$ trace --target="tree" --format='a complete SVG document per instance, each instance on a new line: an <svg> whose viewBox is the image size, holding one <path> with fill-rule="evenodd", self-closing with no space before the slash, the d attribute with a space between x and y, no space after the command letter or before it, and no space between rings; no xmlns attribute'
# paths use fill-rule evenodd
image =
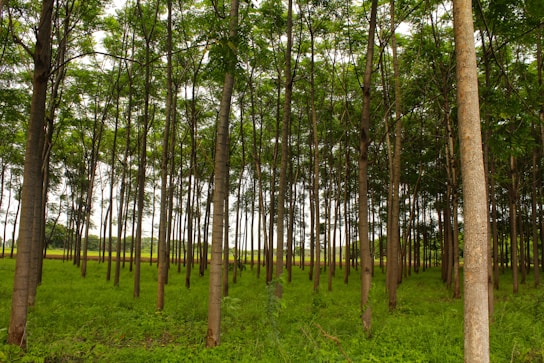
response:
<svg viewBox="0 0 544 363"><path fill-rule="evenodd" d="M89 233L91 224L92 206L93 197L96 175L96 171L99 160L99 152L104 126L104 119L106 114L105 110L101 118L98 114L98 105L95 104L95 111L92 133L90 153L91 154L87 172L87 187L85 205L85 236L83 246L83 256L81 266L81 272L82 278L86 276ZM94 103L99 103L96 99Z"/></svg>
<svg viewBox="0 0 544 363"><path fill-rule="evenodd" d="M51 60L51 41L52 15L54 8L54 0L44 0L41 5L40 20L37 25L35 50L31 53L34 60L33 89L25 155L23 189L22 187L21 218L17 258L12 299L11 317L8 333L8 343L26 348L26 327L28 306L30 275L36 272L31 270L32 254L41 254L39 241L34 241L35 229L42 226L40 220L41 199L43 183L42 164L42 154L45 136L43 132L45 119L47 87L49 77Z"/></svg>
<svg viewBox="0 0 544 363"><path fill-rule="evenodd" d="M276 269L276 278L279 279L283 272L284 266L283 255L285 231L284 224L285 218L287 186L287 171L288 167L287 162L289 157L288 152L291 117L291 111L292 89L293 88L291 62L292 47L293 9L293 5L292 0L288 0L287 29L287 43L285 51L285 89L281 138L281 157L279 186L277 224ZM277 280L276 285L276 296L281 298L282 294L282 288L281 283Z"/></svg>
<svg viewBox="0 0 544 363"><path fill-rule="evenodd" d="M368 202L368 148L371 140L369 135L370 119L371 82L373 66L374 42L374 35L376 27L377 5L377 0L373 0L371 4L371 9L370 22L366 55L366 62L362 87L363 93L363 105L361 121L360 125L359 154L358 168L359 172L358 180L359 196L358 203L360 256L362 265L361 274L361 300L360 304L362 313L362 322L365 330L370 334L372 311L369 302L369 297L372 279L373 259L371 255L369 239Z"/></svg>
<svg viewBox="0 0 544 363"><path fill-rule="evenodd" d="M395 0L390 0L391 30L391 43L393 62L394 75L395 115L395 140L393 158L391 163L390 178L390 186L389 191L391 195L388 200L391 200L390 213L390 218L388 222L387 249L387 286L389 301L389 309L392 310L396 309L397 299L397 288L399 277L399 249L400 241L399 228L400 198L399 194L401 166L402 127L401 102L401 89L397 49L395 13Z"/></svg>
<svg viewBox="0 0 544 363"><path fill-rule="evenodd" d="M158 21L160 1L157 1L154 8L149 9L143 7L137 0L137 7L141 22L142 30L145 40L145 91L143 117L142 127L140 137L140 155L138 167L138 177L137 182L138 186L137 209L137 224L135 244L135 254L134 259L135 263L134 280L134 297L139 297L140 293L140 283L141 249L145 193L146 181L147 149L147 139L152 117L150 108L151 76L151 44L153 39ZM153 19L151 24L147 24L149 15Z"/></svg>
<svg viewBox="0 0 544 363"><path fill-rule="evenodd" d="M465 298L464 302L465 362L490 362L489 340L488 292L487 273L488 243L489 243L487 226L488 220L487 200L480 123L478 85L476 57L474 38L474 27L472 17L472 0L453 0L456 60L457 92L459 110L458 115L464 207L465 234L464 263L464 288Z"/></svg>
<svg viewBox="0 0 544 363"><path fill-rule="evenodd" d="M167 269L167 260L168 258L166 246L167 230L168 223L167 216L169 202L168 193L168 173L169 169L170 149L169 143L170 137L171 121L173 117L173 107L172 103L173 99L172 70L172 1L168 0L167 3L168 12L167 17L167 81L166 115L165 128L162 143L161 168L160 213L158 251L158 265L159 269L158 280L157 305L158 310L164 309L164 292L168 270Z"/></svg>
<svg viewBox="0 0 544 363"><path fill-rule="evenodd" d="M214 186L213 201L214 207L213 214L212 241L208 309L208 326L206 344L208 348L220 345L221 303L221 283L222 249L225 219L229 217L224 212L225 197L228 192L226 183L228 171L228 137L231 102L235 79L234 75L237 59L238 31L238 22L239 0L231 0L230 6L228 38L223 40L224 52L226 51L224 84L219 109L219 115L217 125L217 133L215 151Z"/></svg>

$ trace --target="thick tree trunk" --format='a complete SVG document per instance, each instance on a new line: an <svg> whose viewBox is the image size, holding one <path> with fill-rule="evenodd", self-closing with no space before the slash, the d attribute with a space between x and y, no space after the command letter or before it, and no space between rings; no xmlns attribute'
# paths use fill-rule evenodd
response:
<svg viewBox="0 0 544 363"><path fill-rule="evenodd" d="M463 187L465 232L464 292L465 296L464 305L464 356L465 362L490 362L489 341L488 286L487 276L488 240L488 214L480 121L477 70L471 0L454 0L453 4L457 83L457 88L461 163Z"/></svg>
<svg viewBox="0 0 544 363"><path fill-rule="evenodd" d="M206 341L206 347L213 347L220 344L221 308L221 278L222 248L225 217L224 212L225 196L228 192L226 182L228 171L228 142L229 120L231 105L231 101L234 85L234 70L236 63L236 53L234 51L228 55L228 61L220 104L215 151L214 173L215 175L213 201L214 205L212 233L212 254L210 268L209 299L208 304L208 327ZM230 38L235 46L237 43L239 0L231 0L229 31Z"/></svg>
<svg viewBox="0 0 544 363"><path fill-rule="evenodd" d="M54 0L44 0L42 4L39 23L37 27L37 38L33 56L34 60L33 89L25 155L24 170L24 176L21 200L21 219L12 298L11 315L7 340L9 344L17 345L26 348L26 329L30 276L33 272L31 268L32 255L36 253L42 255L38 245L34 245L33 236L34 230L42 225L36 218L40 216L41 203L35 202L40 200L43 185L42 162L42 155L44 140L44 129L47 89L51 59L51 35Z"/></svg>
<svg viewBox="0 0 544 363"><path fill-rule="evenodd" d="M377 5L377 0L372 0L368 41L366 56L366 62L363 83L363 107L360 127L359 142L359 155L358 166L359 172L358 181L359 203L358 221L360 248L360 254L362 266L361 273L361 299L360 304L362 315L362 321L365 331L370 335L371 327L371 318L372 312L369 300L370 291L372 279L372 268L373 260L371 254L369 240L368 201L368 147L370 143L370 137L369 133L370 121L371 83L373 65L374 41L376 25Z"/></svg>

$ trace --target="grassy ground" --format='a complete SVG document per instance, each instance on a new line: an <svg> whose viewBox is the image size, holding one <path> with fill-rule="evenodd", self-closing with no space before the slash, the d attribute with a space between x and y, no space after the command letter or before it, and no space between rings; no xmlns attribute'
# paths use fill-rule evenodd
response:
<svg viewBox="0 0 544 363"><path fill-rule="evenodd" d="M269 288L249 270L244 271L237 284L231 284L229 297L223 300L222 343L219 348L205 349L204 339L207 327L207 277L193 276L191 289L184 288L184 276L172 271L166 291L166 306L163 312L155 311L157 268L143 263L141 298L132 298L132 274L124 269L118 289L105 280L105 265L90 261L87 279L81 279L78 269L68 262L45 260L44 265L44 280L39 289L37 303L30 311L28 325L28 349L26 353L4 344L0 345L0 361L39 362L331 362L342 361L365 362L463 362L463 309L461 300L451 300L451 294L440 281L439 271L435 270L411 276L400 285L398 292L398 310L388 313L383 274L377 271L372 292L373 314L373 330L370 339L362 332L359 307L360 287L355 270L348 285L343 283L341 270L335 279L332 292L326 291L326 280L322 277L322 290L315 295L306 271L295 269L293 283L284 283L284 298L278 302ZM491 329L491 362L544 362L544 288L534 289L529 280L516 297L512 295L508 276L503 274L501 290L496 294L496 313ZM14 263L11 259L0 259L0 340L4 342L7 334Z"/></svg>

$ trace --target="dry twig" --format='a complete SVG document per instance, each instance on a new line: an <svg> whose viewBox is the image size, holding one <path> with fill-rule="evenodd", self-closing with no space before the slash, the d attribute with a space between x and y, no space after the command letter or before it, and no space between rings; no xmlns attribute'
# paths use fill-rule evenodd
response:
<svg viewBox="0 0 544 363"><path fill-rule="evenodd" d="M352 361L349 357L345 351L342 347L340 340L336 337L329 334L318 324L316 322L315 326L316 325L323 335L325 337L331 340L336 343L336 344L348 362L352 362Z"/></svg>

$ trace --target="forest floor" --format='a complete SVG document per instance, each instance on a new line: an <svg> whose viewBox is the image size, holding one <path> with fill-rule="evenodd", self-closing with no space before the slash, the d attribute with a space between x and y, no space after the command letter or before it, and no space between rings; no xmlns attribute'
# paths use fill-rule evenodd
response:
<svg viewBox="0 0 544 363"><path fill-rule="evenodd" d="M45 259L43 281L39 288L36 305L30 309L28 324L28 349L24 352L6 343L15 260L5 258L0 260L0 362L351 362L463 362L463 299L451 299L452 293L441 281L439 268L408 276L398 288L398 309L389 313L384 285L385 275L376 269L371 295L373 314L372 334L369 338L362 329L359 304L360 292L359 272L353 269L348 284L343 283L343 270L337 270L332 285L332 291L327 291L327 271L322 272L320 292L314 294L307 270L293 269L293 282L282 281L285 296L280 300L274 298L274 288L267 288L263 274L259 279L251 269L243 271L237 282L229 284L229 296L223 299L221 346L206 350L208 277L192 276L190 289L185 288L185 275L172 268L166 289L165 310L156 312L157 267L142 263L141 296L133 299L133 273L123 268L119 287L114 287L112 281L106 281L106 264L94 261L88 265L87 278L81 278L79 269L70 262ZM501 277L501 289L495 292L495 315L490 329L491 362L544 362L544 287L534 289L531 275L516 296L512 294L511 273L503 273Z"/></svg>

